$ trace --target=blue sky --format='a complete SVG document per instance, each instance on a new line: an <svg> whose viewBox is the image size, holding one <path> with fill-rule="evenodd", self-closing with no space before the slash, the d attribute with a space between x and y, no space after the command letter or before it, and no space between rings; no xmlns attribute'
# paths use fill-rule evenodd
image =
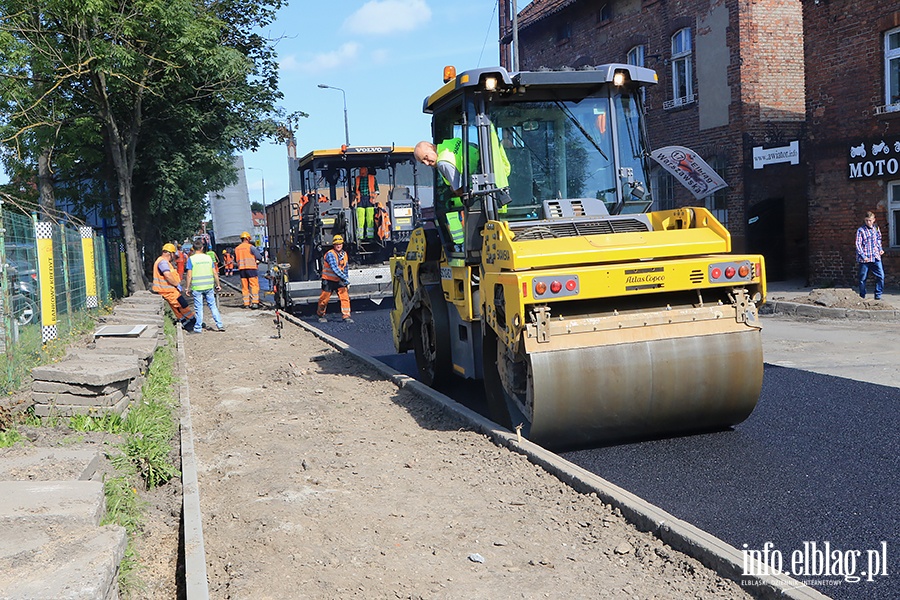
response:
<svg viewBox="0 0 900 600"><path fill-rule="evenodd" d="M310 115L295 125L299 157L314 149L336 148L345 142L343 96L339 90L318 88L318 83L341 88L346 92L350 145L411 145L430 136L430 119L421 111L424 98L442 85L443 66L452 64L460 71L499 64L497 0L337 0L316 4L308 0L295 0L281 11L275 23L263 33L278 40L276 47L280 69L280 88L285 96L280 104L287 112L302 111ZM246 172L251 201L262 201L262 179L265 179L265 202L274 202L288 193L287 153L284 145L265 142L257 152L243 154ZM520 11L529 2L521 0L517 3Z"/></svg>

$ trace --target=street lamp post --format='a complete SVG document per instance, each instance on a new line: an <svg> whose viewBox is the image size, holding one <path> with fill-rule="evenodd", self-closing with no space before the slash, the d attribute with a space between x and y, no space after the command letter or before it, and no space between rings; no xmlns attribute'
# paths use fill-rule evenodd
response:
<svg viewBox="0 0 900 600"><path fill-rule="evenodd" d="M266 212L267 204L266 206L265 191L265 186L264 171L262 168L247 166L246 168L250 170L258 170L261 172L262 192L262 197L263 211L264 221L266 224L266 233L263 241L266 248L268 245L268 222Z"/></svg>
<svg viewBox="0 0 900 600"><path fill-rule="evenodd" d="M341 92L343 97L344 120L345 130L345 144L349 147L349 136L348 119L348 115L346 99L346 92L341 88L336 87L323 84L318 84L318 87L324 89L332 89L337 90Z"/></svg>

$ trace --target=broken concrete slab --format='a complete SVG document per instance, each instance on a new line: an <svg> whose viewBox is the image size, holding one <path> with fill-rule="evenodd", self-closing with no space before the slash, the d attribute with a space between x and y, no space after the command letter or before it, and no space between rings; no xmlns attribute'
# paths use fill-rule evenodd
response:
<svg viewBox="0 0 900 600"><path fill-rule="evenodd" d="M109 407L114 405L124 397L125 393L123 390L118 390L108 394L88 396L56 392L54 393L40 392L32 391L32 398L35 404L52 405L72 405L90 407Z"/></svg>
<svg viewBox="0 0 900 600"><path fill-rule="evenodd" d="M0 523L4 523L4 528L10 521L35 523L48 520L52 522L98 526L105 513L105 499L102 481L24 481L0 481Z"/></svg>
<svg viewBox="0 0 900 600"><path fill-rule="evenodd" d="M46 381L33 381L32 386L32 392L73 394L84 396L106 395L118 391L128 391L131 380L123 380L123 381L104 386L88 386ZM72 355L77 356L77 353Z"/></svg>
<svg viewBox="0 0 900 600"><path fill-rule="evenodd" d="M99 338L89 345L89 348L105 351L115 350L123 355L134 355L145 361L150 361L154 353L159 346L159 339L155 337L150 338Z"/></svg>
<svg viewBox="0 0 900 600"><path fill-rule="evenodd" d="M99 406L49 403L51 404L34 403L34 414L38 417L69 417L78 415L91 416L102 416L108 414L115 414L124 417L129 407L132 400L131 395L125 395L115 404L108 406Z"/></svg>
<svg viewBox="0 0 900 600"><path fill-rule="evenodd" d="M55 448L38 448L16 445L11 447L0 449L0 480L90 480L96 473L101 463L102 457L100 450L78 450Z"/></svg>
<svg viewBox="0 0 900 600"><path fill-rule="evenodd" d="M37 525L24 523L4 526L4 536L0 536L0 572L4 573L0 581L0 598L39 600L113 600L118 598L117 574L127 546L127 532L117 524L102 527Z"/></svg>
<svg viewBox="0 0 900 600"><path fill-rule="evenodd" d="M71 359L50 365L36 367L32 369L33 380L53 381L72 384L102 386L108 385L142 375L140 368L135 356L124 355L120 357L112 357L104 355L98 355L92 360L80 359L76 360Z"/></svg>

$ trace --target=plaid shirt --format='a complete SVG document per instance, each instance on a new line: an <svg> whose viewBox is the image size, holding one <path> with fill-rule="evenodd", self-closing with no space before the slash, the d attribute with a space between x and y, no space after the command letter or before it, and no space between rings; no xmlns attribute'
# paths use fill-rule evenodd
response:
<svg viewBox="0 0 900 600"><path fill-rule="evenodd" d="M879 226L869 227L864 225L858 228L856 235L856 241L857 263L868 263L880 261L882 253L882 237Z"/></svg>

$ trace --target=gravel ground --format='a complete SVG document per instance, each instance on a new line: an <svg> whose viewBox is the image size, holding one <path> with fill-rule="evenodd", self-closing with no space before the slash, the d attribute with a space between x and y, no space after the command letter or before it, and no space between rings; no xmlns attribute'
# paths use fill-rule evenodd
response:
<svg viewBox="0 0 900 600"><path fill-rule="evenodd" d="M439 409L374 374L305 331L288 324L278 339L271 313L224 308L227 331L185 336L210 597L227 599L342 598L668 598L748 598L740 587L626 523L620 515L595 497L576 493L523 457L497 445Z"/></svg>

